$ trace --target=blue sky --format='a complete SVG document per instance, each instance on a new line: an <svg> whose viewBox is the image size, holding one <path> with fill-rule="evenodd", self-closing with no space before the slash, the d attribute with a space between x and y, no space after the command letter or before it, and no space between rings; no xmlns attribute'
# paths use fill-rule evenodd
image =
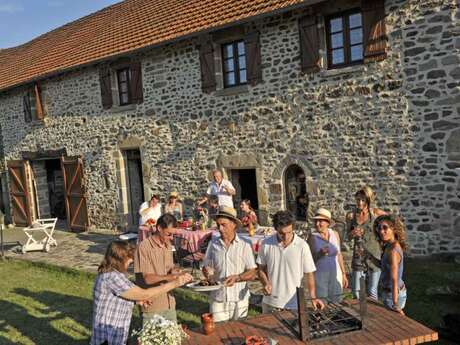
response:
<svg viewBox="0 0 460 345"><path fill-rule="evenodd" d="M0 48L5 48L19 45L25 43L42 34L88 14L92 13L105 7L115 3L120 2L120 0L0 0Z"/></svg>

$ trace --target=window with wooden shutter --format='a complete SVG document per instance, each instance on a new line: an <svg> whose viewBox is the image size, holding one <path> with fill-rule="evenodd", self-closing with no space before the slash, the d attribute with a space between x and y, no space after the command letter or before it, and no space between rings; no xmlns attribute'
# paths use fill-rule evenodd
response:
<svg viewBox="0 0 460 345"><path fill-rule="evenodd" d="M136 103L138 104L143 102L143 93L142 74L141 63L139 62L133 62L130 67L131 73L131 81L130 85L131 87L131 91L132 103Z"/></svg>
<svg viewBox="0 0 460 345"><path fill-rule="evenodd" d="M247 73L247 67L246 63L250 60L246 58L246 46L243 40L236 41L222 45L222 55L223 71L224 87L232 87L246 84L248 82Z"/></svg>
<svg viewBox="0 0 460 345"><path fill-rule="evenodd" d="M24 118L25 122L31 122L32 120L32 110L31 106L30 93L28 92L23 96L23 100Z"/></svg>
<svg viewBox="0 0 460 345"><path fill-rule="evenodd" d="M101 97L102 105L104 109L108 109L112 107L113 103L112 93L111 76L110 69L106 67L102 67L99 72L99 77L101 93Z"/></svg>
<svg viewBox="0 0 460 345"><path fill-rule="evenodd" d="M119 101L119 106L127 105L132 103L132 99L131 76L131 69L128 67L124 68L116 70L118 87Z"/></svg>
<svg viewBox="0 0 460 345"><path fill-rule="evenodd" d="M300 46L301 60L301 68L302 72L307 73L318 71L320 66L319 45L319 36L317 26L316 15L311 15L301 18L299 21Z"/></svg>
<svg viewBox="0 0 460 345"><path fill-rule="evenodd" d="M386 56L387 39L385 23L385 13L384 0L367 0L362 2L364 45L364 62L377 61L384 59Z"/></svg>
<svg viewBox="0 0 460 345"><path fill-rule="evenodd" d="M363 61L363 34L362 15L359 9L349 11L340 13L327 18L326 23L328 62L329 68L334 68L343 67L356 64L361 64Z"/></svg>
<svg viewBox="0 0 460 345"><path fill-rule="evenodd" d="M29 89L23 97L24 118L25 122L31 122L37 120L43 120L45 115L42 102L40 86L38 84L34 84L33 89Z"/></svg>
<svg viewBox="0 0 460 345"><path fill-rule="evenodd" d="M201 74L202 89L204 93L209 93L216 90L215 62L214 61L214 51L212 43L210 39L207 39L202 42L199 47Z"/></svg>
<svg viewBox="0 0 460 345"><path fill-rule="evenodd" d="M247 82L252 85L254 85L262 81L261 53L260 46L259 33L257 30L246 35L244 42L245 42L246 57L247 71Z"/></svg>

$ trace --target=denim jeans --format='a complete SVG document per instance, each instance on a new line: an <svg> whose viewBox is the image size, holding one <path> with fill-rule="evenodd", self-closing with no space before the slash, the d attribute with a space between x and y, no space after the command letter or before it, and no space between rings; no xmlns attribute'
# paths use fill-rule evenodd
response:
<svg viewBox="0 0 460 345"><path fill-rule="evenodd" d="M367 278L367 295L373 299L378 300L378 287L381 271L370 271L366 272L360 271L352 271L352 280L351 285L352 291L354 298L359 298L360 284L360 278L362 277Z"/></svg>
<svg viewBox="0 0 460 345"><path fill-rule="evenodd" d="M400 309L404 309L407 299L407 291L405 287L404 288L399 290L398 295L398 306ZM383 294L382 299L385 306L391 309L395 308L394 307L392 295L392 291L384 291Z"/></svg>

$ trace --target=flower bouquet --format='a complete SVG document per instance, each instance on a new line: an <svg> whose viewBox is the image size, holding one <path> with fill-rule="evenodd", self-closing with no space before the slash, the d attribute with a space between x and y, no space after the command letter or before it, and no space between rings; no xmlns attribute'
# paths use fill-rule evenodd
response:
<svg viewBox="0 0 460 345"><path fill-rule="evenodd" d="M149 218L145 223L145 225L149 226L153 226L157 223L156 222L153 218Z"/></svg>
<svg viewBox="0 0 460 345"><path fill-rule="evenodd" d="M163 317L159 315L155 315L153 318L146 322L141 330L135 331L133 333L138 339L138 345L180 345L183 339L186 339L188 336L180 325L172 321L168 320Z"/></svg>

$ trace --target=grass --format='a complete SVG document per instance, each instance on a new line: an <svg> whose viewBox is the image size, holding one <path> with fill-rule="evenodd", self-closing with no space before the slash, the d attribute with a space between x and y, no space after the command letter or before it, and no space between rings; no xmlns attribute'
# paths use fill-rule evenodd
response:
<svg viewBox="0 0 460 345"><path fill-rule="evenodd" d="M21 344L27 345L38 344L42 345L62 344L67 345L88 344L91 333L92 291L95 275L75 270L42 264L13 260L0 261L0 326L0 345ZM208 305L207 296L184 289L176 289L174 293L176 298L176 306L179 322L190 328L198 327L201 323L200 315L208 311ZM140 328L141 322L138 311L136 307L132 323L132 328ZM251 308L250 315L254 315L258 312Z"/></svg>
<svg viewBox="0 0 460 345"><path fill-rule="evenodd" d="M63 344L67 345L80 344L88 344L91 331L92 290L95 275L74 270L16 260L0 261L0 334L0 345L21 344L27 345L36 344L43 345ZM409 259L406 263L406 281L409 293L406 311L408 316L432 328L437 328L441 321L441 314L448 312L460 312L460 300L447 296L428 296L424 293L429 286L437 285L460 284L460 272L454 263L433 262L433 260ZM199 327L201 314L208 311L207 297L189 290L179 289L175 291L179 321L190 327ZM132 326L136 328L140 326L139 314L136 310ZM255 315L259 311L252 309L249 315ZM442 340L439 344L455 344Z"/></svg>
<svg viewBox="0 0 460 345"><path fill-rule="evenodd" d="M441 324L443 314L452 313L460 313L460 296L440 295L431 296L426 294L426 290L430 287L437 286L460 286L460 274L459 265L452 262L435 262L431 259L406 259L405 264L405 282L408 288L408 298L405 310L406 314L410 317L433 329L438 329ZM458 340L455 342L445 339L441 339L437 344L448 345L458 344Z"/></svg>

